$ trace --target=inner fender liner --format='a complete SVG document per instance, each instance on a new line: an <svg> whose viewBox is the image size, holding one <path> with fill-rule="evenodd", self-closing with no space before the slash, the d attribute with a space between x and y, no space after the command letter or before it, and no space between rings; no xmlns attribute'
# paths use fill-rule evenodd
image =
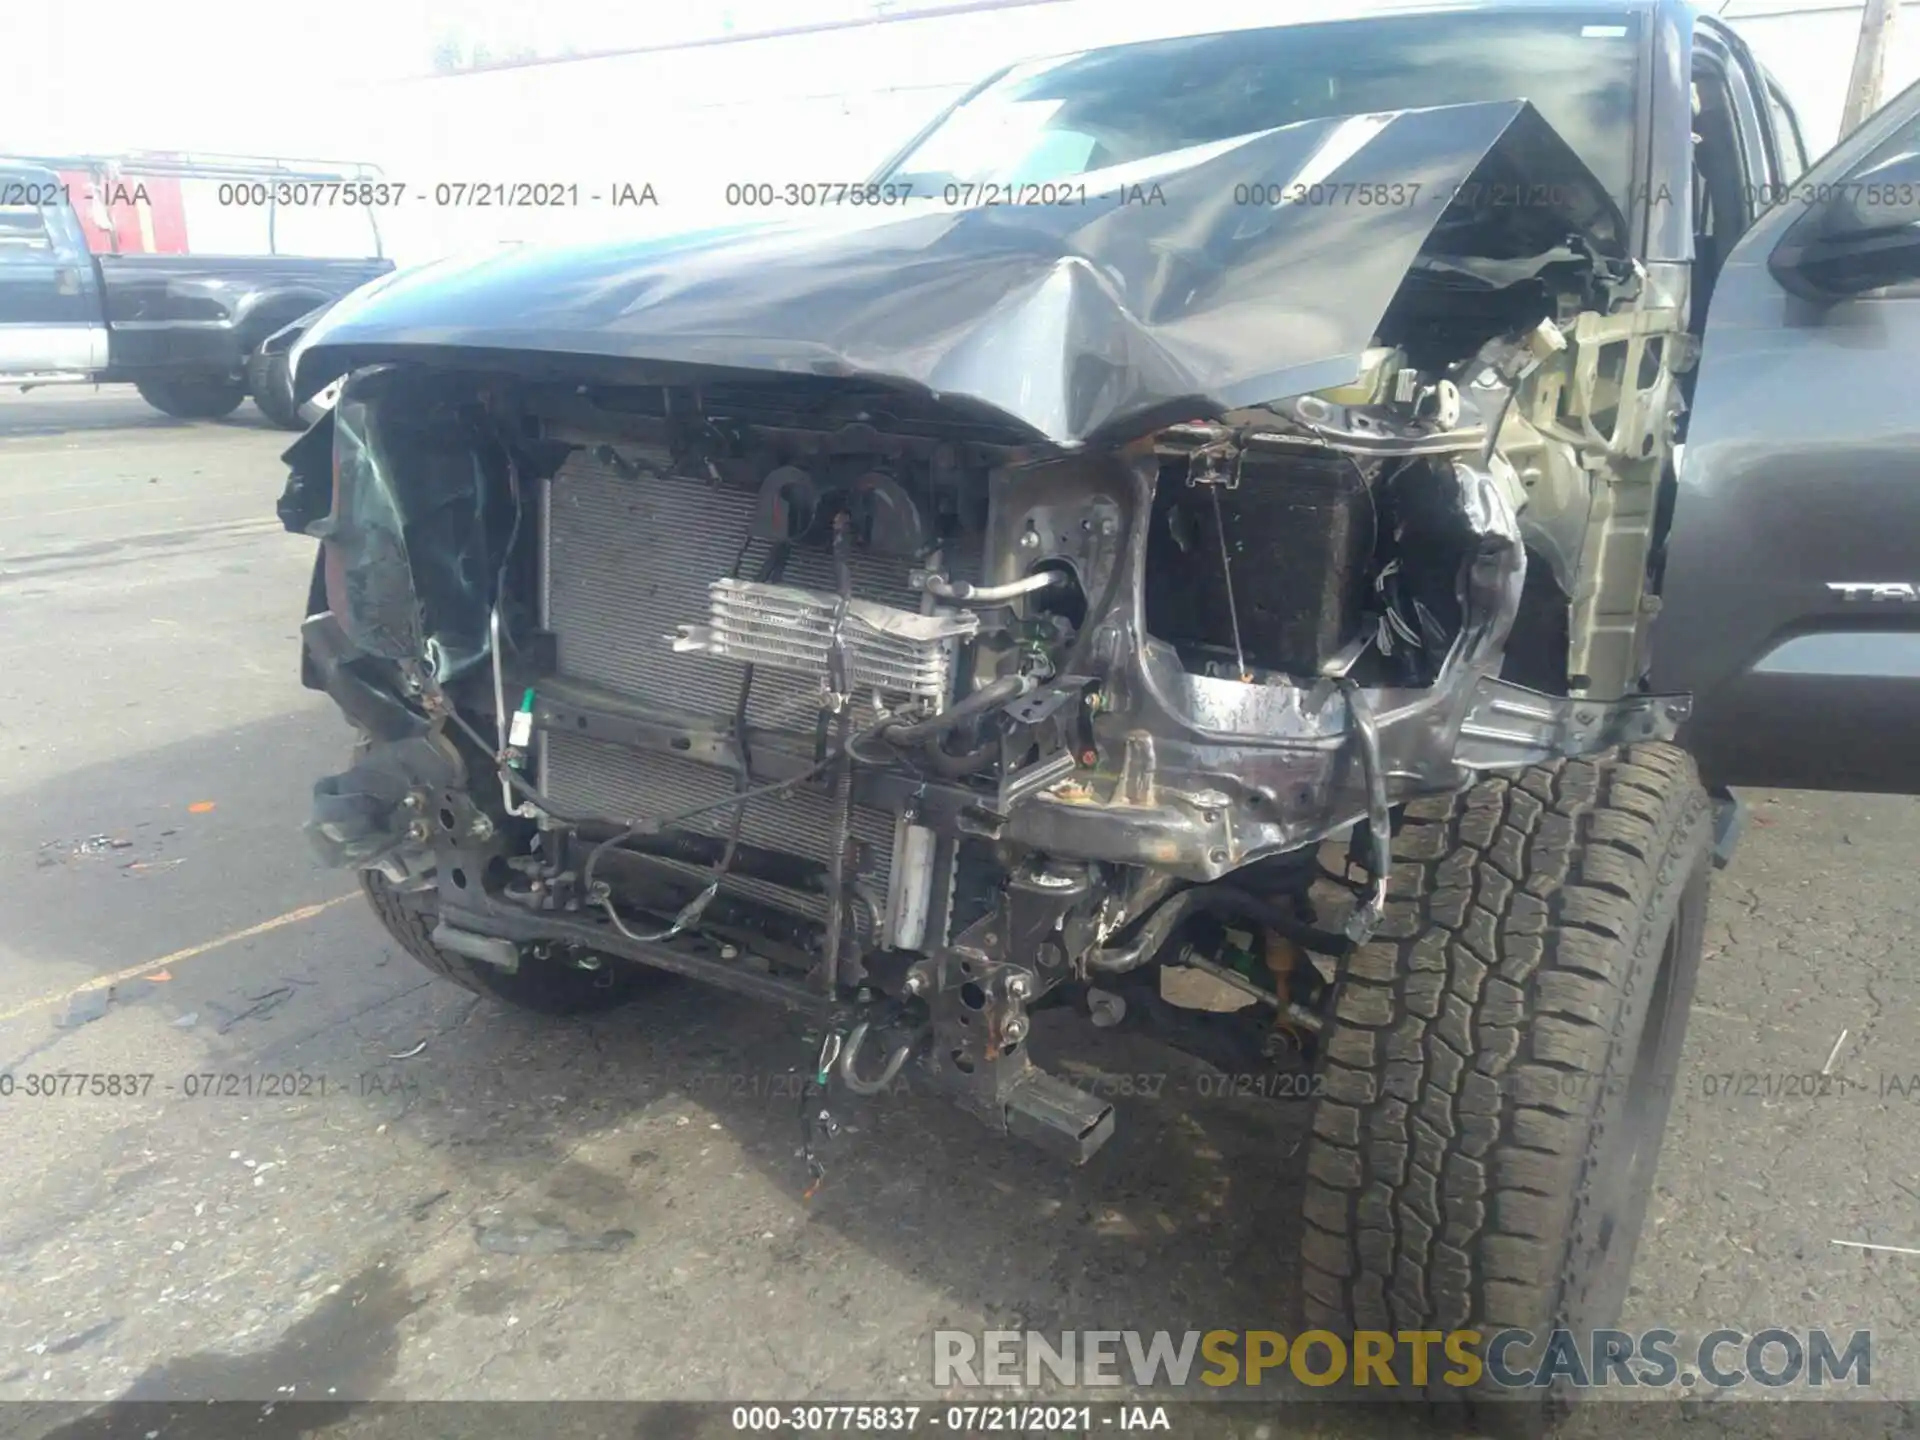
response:
<svg viewBox="0 0 1920 1440"><path fill-rule="evenodd" d="M488 654L488 620L500 558L514 521L506 485L490 483L506 462L463 375L382 365L351 375L334 409L334 509L308 531L323 540L330 573L340 580L333 608L350 642L370 656L409 664L425 658L442 684L474 669Z"/></svg>

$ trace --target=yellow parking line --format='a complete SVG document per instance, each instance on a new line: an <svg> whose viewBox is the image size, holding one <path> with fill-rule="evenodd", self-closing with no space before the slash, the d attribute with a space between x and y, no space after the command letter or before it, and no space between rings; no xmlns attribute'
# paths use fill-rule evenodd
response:
<svg viewBox="0 0 1920 1440"><path fill-rule="evenodd" d="M143 977L199 955L309 919L356 896L360 892L353 892L314 904L301 907L246 928L194 945L183 948L136 966L93 978L63 991L47 994L0 1013L0 1022L17 1018L35 1010L69 1001L84 993Z"/></svg>

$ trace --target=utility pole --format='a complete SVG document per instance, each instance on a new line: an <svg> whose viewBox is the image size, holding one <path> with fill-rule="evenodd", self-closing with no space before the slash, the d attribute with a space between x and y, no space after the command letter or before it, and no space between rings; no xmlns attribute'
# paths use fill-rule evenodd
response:
<svg viewBox="0 0 1920 1440"><path fill-rule="evenodd" d="M1879 107L1886 57L1896 16L1898 0L1864 0L1860 32L1840 128L1842 138L1852 132Z"/></svg>

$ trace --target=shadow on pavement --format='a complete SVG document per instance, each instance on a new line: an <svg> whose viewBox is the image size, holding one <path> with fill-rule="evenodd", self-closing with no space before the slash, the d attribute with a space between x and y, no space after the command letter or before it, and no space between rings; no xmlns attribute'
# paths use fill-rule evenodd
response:
<svg viewBox="0 0 1920 1440"><path fill-rule="evenodd" d="M131 386L115 386L96 392L90 387L76 387L75 393L55 393L65 387L37 387L23 395L16 390L0 391L0 438L49 438L67 435L94 437L120 431L131 435L204 429L271 432L286 435L290 444L296 433L274 427L249 400L229 415L216 420L188 420L167 416L147 405Z"/></svg>

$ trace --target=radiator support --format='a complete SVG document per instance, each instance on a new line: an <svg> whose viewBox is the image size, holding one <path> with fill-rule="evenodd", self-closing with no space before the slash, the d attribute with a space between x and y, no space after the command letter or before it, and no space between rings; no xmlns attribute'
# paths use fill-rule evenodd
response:
<svg viewBox="0 0 1920 1440"><path fill-rule="evenodd" d="M754 779L779 778L759 763L760 753L812 754L817 746L827 671L824 654L838 588L831 556L796 546L779 585L728 578L761 563L767 542L751 541L756 495L703 478L615 467L589 449L573 454L544 487L542 507L543 621L556 646L552 696L542 695L540 780L557 805L579 813L641 818L722 802L735 794L740 777L724 755L698 742L640 749L573 706L557 725L551 712L561 696L594 696L719 732L730 730L746 665L755 671L746 723L757 742ZM854 596L842 634L854 663L853 728L865 729L885 710L940 708L951 693L954 656L979 623L972 611L925 614L926 597L910 585L908 559L858 550L849 558ZM850 879L861 946L944 941L947 918L923 839L895 807L856 802L851 823L858 860ZM758 848L826 865L834 831L831 801L811 785L748 802L740 840ZM827 898L819 889L776 885L767 876L734 874L723 886L743 899L818 922L827 918ZM730 833L733 812L723 805L686 822L684 828L714 837ZM648 862L703 881L712 867L649 856ZM977 546L947 560L955 573L977 573Z"/></svg>

